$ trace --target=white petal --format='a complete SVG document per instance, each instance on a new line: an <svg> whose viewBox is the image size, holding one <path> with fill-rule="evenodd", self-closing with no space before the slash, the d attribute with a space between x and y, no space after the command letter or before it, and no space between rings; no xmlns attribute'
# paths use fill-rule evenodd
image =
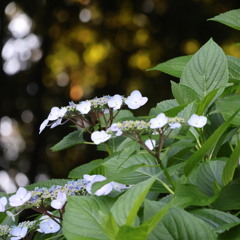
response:
<svg viewBox="0 0 240 240"><path fill-rule="evenodd" d="M153 150L156 145L156 141L153 139L149 139L145 141L145 145L151 150Z"/></svg>
<svg viewBox="0 0 240 240"><path fill-rule="evenodd" d="M39 134L44 130L47 125L49 121L48 119L47 119L43 121L41 125L40 124Z"/></svg>

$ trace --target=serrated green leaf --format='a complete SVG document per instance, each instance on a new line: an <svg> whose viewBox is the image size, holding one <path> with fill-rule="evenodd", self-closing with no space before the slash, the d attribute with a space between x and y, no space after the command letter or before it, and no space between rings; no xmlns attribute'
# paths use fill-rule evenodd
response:
<svg viewBox="0 0 240 240"><path fill-rule="evenodd" d="M238 144L233 151L230 157L226 163L226 164L223 170L222 181L224 186L228 184L231 180L232 181L236 167L238 166L240 153L240 144Z"/></svg>
<svg viewBox="0 0 240 240"><path fill-rule="evenodd" d="M66 149L73 146L78 144L85 143L84 138L83 140L83 135L84 131L82 130L77 130L73 132L72 132L66 136L59 142L50 149L55 152L55 151L59 151L65 149Z"/></svg>
<svg viewBox="0 0 240 240"><path fill-rule="evenodd" d="M163 72L172 76L180 78L184 68L190 59L191 59L192 55L188 55L190 56L183 56L174 58L167 61L159 64L153 68L146 70L149 71L155 70Z"/></svg>
<svg viewBox="0 0 240 240"><path fill-rule="evenodd" d="M240 9L236 9L234 10L228 11L224 13L218 15L212 18L211 18L207 20L216 21L222 23L230 27L235 29L240 30Z"/></svg>
<svg viewBox="0 0 240 240"><path fill-rule="evenodd" d="M221 161L209 161L207 162L201 163L201 164L197 170L196 181L197 179L197 187L203 192L209 196L215 195L214 194L214 187L216 183L222 186L222 176L223 170L225 166L225 162Z"/></svg>
<svg viewBox="0 0 240 240"><path fill-rule="evenodd" d="M76 240L82 239L85 240L107 240L109 239L106 232L105 233L105 228L104 223L102 226L102 215L108 215L114 200L110 198L105 197L87 196L80 196L82 197L72 196L74 197L69 197L63 219L63 233L67 239Z"/></svg>
<svg viewBox="0 0 240 240"><path fill-rule="evenodd" d="M216 101L216 111L222 114L224 119L225 120L229 119L230 116L238 110L240 110L239 108L240 104L240 95L235 95L231 96L227 96ZM237 126L240 126L240 113L239 111L233 119L232 118L231 124L233 124Z"/></svg>
<svg viewBox="0 0 240 240"><path fill-rule="evenodd" d="M219 210L239 210L240 208L240 196L239 192L240 186L240 180L239 178L230 182L228 185L224 186L217 199L213 204L213 207Z"/></svg>
<svg viewBox="0 0 240 240"><path fill-rule="evenodd" d="M81 165L80 166L76 168L71 171L70 172L68 176L70 178L83 178L83 175L86 174L91 174L92 171L101 165L104 161L103 159L99 159L92 161L88 163Z"/></svg>
<svg viewBox="0 0 240 240"><path fill-rule="evenodd" d="M189 184L179 184L176 186L175 193L175 201L178 207L179 206L185 208L189 206L207 206L211 204L215 199L216 201L216 196L214 196L210 197L199 190L195 185Z"/></svg>
<svg viewBox="0 0 240 240"><path fill-rule="evenodd" d="M152 177L145 181L139 183L131 188L126 192L119 197L113 206L111 210L112 213L117 222L119 226L123 225L132 226L137 215L137 213L147 194L157 177Z"/></svg>
<svg viewBox="0 0 240 240"><path fill-rule="evenodd" d="M237 111L225 122L208 138L206 142L204 142L201 148L197 151L187 160L184 170L186 176L189 176L193 170L197 165L199 161L201 161L207 152L212 149L222 135L226 130L230 124L233 118L234 118L238 111Z"/></svg>
<svg viewBox="0 0 240 240"><path fill-rule="evenodd" d="M188 104L194 101L198 101L199 99L198 94L193 90L187 86L180 84L174 83L176 82L171 81L171 86L173 95L180 105Z"/></svg>
<svg viewBox="0 0 240 240"><path fill-rule="evenodd" d="M226 212L216 210L203 208L204 209L199 209L191 210L190 213L206 222L212 228L218 233L221 233L230 229L231 228L236 226L240 224L240 219L237 217L229 213L224 213Z"/></svg>
<svg viewBox="0 0 240 240"><path fill-rule="evenodd" d="M229 77L231 81L235 82L239 82L240 80L240 58L239 58L232 56L227 56L228 65L229 73Z"/></svg>
<svg viewBox="0 0 240 240"><path fill-rule="evenodd" d="M175 240L179 239L190 240L200 240L207 239L212 240L217 239L217 235L205 222L182 209L178 207L171 207L166 214L157 225L150 234L149 239L154 240ZM144 215L147 215L149 217L148 211L151 211L151 215L158 211L162 207L162 203L160 202L151 201L151 204L147 204L149 205L144 207Z"/></svg>
<svg viewBox="0 0 240 240"><path fill-rule="evenodd" d="M174 99L169 99L171 100L166 100L159 103L158 103L156 107L151 109L149 115L151 116L155 116L159 114L159 113L166 112L166 111L176 107L179 106L178 102Z"/></svg>
<svg viewBox="0 0 240 240"><path fill-rule="evenodd" d="M187 86L191 88L199 95L200 99L203 99L207 94L213 90L221 87L225 87L228 80L228 75L227 60L225 55L221 48L211 39L207 43L200 48L197 53L195 53L184 69L183 73L181 77L180 83Z"/></svg>

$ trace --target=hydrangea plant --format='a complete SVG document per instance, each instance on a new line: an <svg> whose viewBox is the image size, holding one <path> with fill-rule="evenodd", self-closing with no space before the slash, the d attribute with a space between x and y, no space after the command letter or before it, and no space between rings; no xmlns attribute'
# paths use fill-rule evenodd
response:
<svg viewBox="0 0 240 240"><path fill-rule="evenodd" d="M240 239L240 233L240 193L239 161L240 157L240 98L239 94L240 70L240 58L225 55L223 50L211 39L192 56L177 57L148 70L158 70L181 79L179 83L172 82L172 91L174 98L159 103L151 109L148 116L134 116L132 111L146 104L149 99L136 90L126 97L119 95L98 97L77 103L70 102L68 106L52 108L48 116L40 126L40 133L47 127L53 128L70 122L76 129L52 147L52 151L59 151L77 144L95 144L97 149L109 153L106 158L91 161L72 170L69 174L69 179L58 179L45 181L19 188L16 193L0 196L0 237L5 240L31 239L108 240L142 240L159 240L182 239L186 240L219 239ZM233 10L210 19L240 30L240 10ZM27 221L19 222L19 215L29 208L38 214L29 217Z"/></svg>

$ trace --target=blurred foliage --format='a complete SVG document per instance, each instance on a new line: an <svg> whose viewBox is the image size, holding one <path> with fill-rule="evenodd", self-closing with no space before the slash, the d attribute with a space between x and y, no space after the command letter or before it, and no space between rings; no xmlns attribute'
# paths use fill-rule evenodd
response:
<svg viewBox="0 0 240 240"><path fill-rule="evenodd" d="M65 105L71 100L76 101L96 96L120 94L128 95L134 89L140 90L144 96L149 96L149 102L143 110L139 110L138 114L143 114L161 100L171 98L169 76L156 71L144 71L156 64L177 56L193 54L211 37L222 46L226 53L240 58L240 49L235 44L239 39L238 33L219 24L206 20L218 14L238 7L239 1L235 0L119 0L112 1L106 0L41 0L35 1L19 0L14 2L4 1L2 10L3 20L3 44L10 38L10 33L7 27L11 19L4 12L9 4L13 3L33 20L32 30L41 40L41 47L42 55L39 61L32 62L25 70L9 76L2 70L1 100L0 104L1 116L8 116L17 127L25 145L15 160L8 159L5 149L11 149L11 144L7 146L3 144L4 135L1 139L0 167L8 171L9 175L16 181L15 175L20 172L27 175L31 182L38 180L36 176L42 173L52 177L65 177L69 170L81 162L86 162L94 158L93 147L78 146L71 150L71 154L67 149L57 154L52 152L48 149L61 139L68 130L62 128L48 130L39 136L38 131L39 125L47 116L51 107ZM25 114L32 114L32 118Z"/></svg>

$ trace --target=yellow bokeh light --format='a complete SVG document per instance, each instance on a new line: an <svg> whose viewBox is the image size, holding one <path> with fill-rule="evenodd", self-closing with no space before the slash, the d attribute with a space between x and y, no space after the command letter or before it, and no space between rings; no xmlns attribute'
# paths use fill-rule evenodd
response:
<svg viewBox="0 0 240 240"><path fill-rule="evenodd" d="M139 50L141 51L139 51L135 54L131 56L129 60L129 64L130 66L138 68L142 70L145 70L150 67L151 61L150 63L149 53L145 51Z"/></svg>
<svg viewBox="0 0 240 240"><path fill-rule="evenodd" d="M141 29L137 31L134 38L134 43L137 45L142 47L143 46L147 45L149 41L149 35L148 31L144 29Z"/></svg>
<svg viewBox="0 0 240 240"><path fill-rule="evenodd" d="M238 46L234 43L227 42L229 43L224 43L222 47L225 53L228 55L234 56L240 58L240 47Z"/></svg>
<svg viewBox="0 0 240 240"><path fill-rule="evenodd" d="M198 51L198 50L200 47L200 45L198 41L194 39L190 39L190 40L185 41L182 46L182 49L184 53L188 55L193 54Z"/></svg>
<svg viewBox="0 0 240 240"><path fill-rule="evenodd" d="M87 48L84 52L83 57L87 65L92 66L94 66L105 59L107 57L109 49L109 44L104 44L96 43Z"/></svg>

